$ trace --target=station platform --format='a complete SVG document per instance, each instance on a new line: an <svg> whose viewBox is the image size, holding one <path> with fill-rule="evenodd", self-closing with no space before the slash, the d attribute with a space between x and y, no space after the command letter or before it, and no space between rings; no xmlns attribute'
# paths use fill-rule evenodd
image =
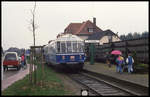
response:
<svg viewBox="0 0 150 97"><path fill-rule="evenodd" d="M128 74L128 72L124 72L121 74L117 72L116 71L116 67L117 66L113 65L110 67L108 67L108 65L104 63L94 63L94 65L90 65L90 64L89 62L85 62L84 68L82 68L88 71L94 72L108 76L118 79L126 81L140 85L147 87L149 87L149 76L148 72L147 74L136 74L134 73Z"/></svg>

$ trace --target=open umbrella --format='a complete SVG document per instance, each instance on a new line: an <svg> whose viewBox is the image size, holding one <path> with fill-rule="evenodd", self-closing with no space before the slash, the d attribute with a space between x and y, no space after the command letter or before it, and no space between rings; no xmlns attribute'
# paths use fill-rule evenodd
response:
<svg viewBox="0 0 150 97"><path fill-rule="evenodd" d="M110 53L116 55L121 55L122 54L121 51L117 50L114 50Z"/></svg>

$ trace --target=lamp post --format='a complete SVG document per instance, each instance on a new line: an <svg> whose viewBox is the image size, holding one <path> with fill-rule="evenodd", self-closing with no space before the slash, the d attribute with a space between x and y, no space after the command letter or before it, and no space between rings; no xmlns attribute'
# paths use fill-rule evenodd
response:
<svg viewBox="0 0 150 97"><path fill-rule="evenodd" d="M94 63L94 55L95 51L94 44L90 44L90 64L93 65Z"/></svg>

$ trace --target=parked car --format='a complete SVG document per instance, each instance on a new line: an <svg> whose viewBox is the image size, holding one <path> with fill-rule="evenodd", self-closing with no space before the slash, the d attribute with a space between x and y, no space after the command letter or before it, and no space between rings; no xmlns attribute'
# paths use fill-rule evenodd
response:
<svg viewBox="0 0 150 97"><path fill-rule="evenodd" d="M5 69L9 70L7 69L9 68L17 68L17 70L19 70L21 66L20 58L19 57L17 53L15 52L6 52L4 56L3 67L5 72Z"/></svg>

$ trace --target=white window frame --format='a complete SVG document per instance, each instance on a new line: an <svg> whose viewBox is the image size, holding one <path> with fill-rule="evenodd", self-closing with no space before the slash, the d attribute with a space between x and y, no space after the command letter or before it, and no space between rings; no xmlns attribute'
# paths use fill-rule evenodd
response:
<svg viewBox="0 0 150 97"><path fill-rule="evenodd" d="M88 32L94 32L94 29L92 28L88 28Z"/></svg>

